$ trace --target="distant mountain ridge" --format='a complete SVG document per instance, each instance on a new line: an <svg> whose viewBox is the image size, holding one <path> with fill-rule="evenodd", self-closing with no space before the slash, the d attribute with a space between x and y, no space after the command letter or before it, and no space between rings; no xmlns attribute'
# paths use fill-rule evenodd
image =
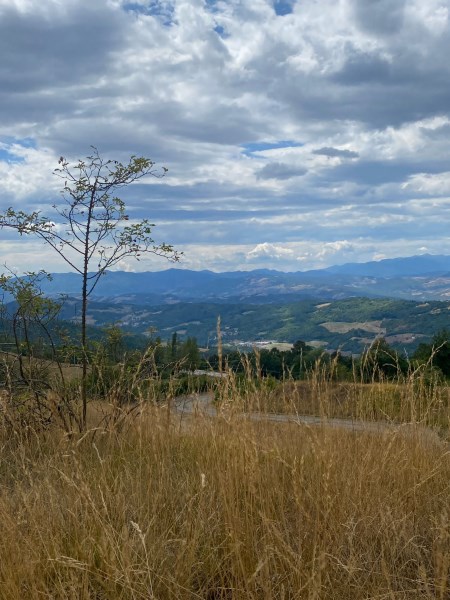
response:
<svg viewBox="0 0 450 600"><path fill-rule="evenodd" d="M88 310L88 324L101 327L114 323L133 333L157 332L165 340L175 332L181 337L194 336L204 345L214 344L217 316L221 315L223 342L235 344L269 340L293 342L298 339L321 344L328 348L343 348L357 353L378 336L384 336L389 342L399 347L412 349L422 341L428 340L439 330L450 327L450 257L427 255L365 263L353 263L312 271L289 273L263 269L220 273L174 269L156 272L108 272L101 279L90 299ZM42 291L48 295L66 294L60 317L75 324L80 320L80 276L72 273L53 274L52 281L42 281Z"/></svg>
<svg viewBox="0 0 450 600"><path fill-rule="evenodd" d="M324 300L357 297L386 297L417 300L448 300L450 296L450 256L438 255L422 255L412 257L389 259L364 263L350 263L319 270L292 272L283 272L265 269L216 273L208 270L198 271L175 269L153 272L132 272L110 271L103 276L94 291L93 297L97 299L126 300L131 303L155 305L180 301L202 301L271 303L311 298ZM80 276L74 273L55 273L51 282L43 281L42 288L44 293L52 295L62 294L79 295L81 281Z"/></svg>
<svg viewBox="0 0 450 600"><path fill-rule="evenodd" d="M391 259L385 259L378 261L372 261L364 263L349 263L330 267L324 270L330 273L353 275L361 275L381 277L416 276L434 273L450 273L450 256L442 255L433 255L425 254L423 255Z"/></svg>

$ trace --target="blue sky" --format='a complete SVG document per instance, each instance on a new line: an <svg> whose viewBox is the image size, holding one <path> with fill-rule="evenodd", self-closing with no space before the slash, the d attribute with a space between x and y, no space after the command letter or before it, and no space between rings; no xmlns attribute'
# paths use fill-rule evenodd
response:
<svg viewBox="0 0 450 600"><path fill-rule="evenodd" d="M0 0L0 212L9 206L52 214L51 207L58 200L60 182L51 175L61 154L71 161L87 155L92 144L107 158L125 160L132 154L145 156L170 169L164 180L146 180L123 191L132 219L147 218L155 224L154 239L174 244L186 254L181 267L220 270L264 268L302 270L349 262L426 253L450 253L450 41L449 0L229 0L95 0ZM16 269L66 270L66 266L36 241L0 230L1 261ZM136 263L125 261L119 267L129 270L163 269L169 265L155 257Z"/></svg>

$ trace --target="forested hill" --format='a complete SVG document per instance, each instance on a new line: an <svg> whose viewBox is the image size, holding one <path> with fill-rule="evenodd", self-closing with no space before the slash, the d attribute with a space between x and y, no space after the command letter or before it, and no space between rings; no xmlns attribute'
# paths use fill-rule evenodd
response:
<svg viewBox="0 0 450 600"><path fill-rule="evenodd" d="M353 298L328 302L305 300L292 303L267 305L201 302L197 303L182 302L154 306L92 301L88 307L89 323L100 326L112 323L118 324L125 329L137 333L149 332L168 340L176 331L180 338L195 337L201 345L215 345L217 318L221 316L223 341L231 344L267 340L293 342L300 339L309 342L316 341L328 348L342 347L348 351L358 352L378 337L384 337L394 346L413 350L421 341L429 341L434 334L443 329L450 328L450 302L418 302L390 299ZM69 298L63 306L61 317L77 322L80 314L79 301Z"/></svg>
<svg viewBox="0 0 450 600"><path fill-rule="evenodd" d="M367 263L353 263L320 270L288 273L268 270L241 271L217 273L209 271L192 271L184 269L169 269L164 271L132 273L124 272L107 272L95 289L95 298L100 299L114 299L118 302L155 305L179 301L210 301L238 303L242 302L261 303L279 303L311 298L319 300L333 300L354 297L386 297L410 300L446 300L450 298L450 257L425 255L413 257L393 259ZM77 274L59 273L53 275L52 281L42 281L43 291L49 294L64 294L73 295L79 293L81 285L80 278Z"/></svg>
<svg viewBox="0 0 450 600"><path fill-rule="evenodd" d="M101 280L89 302L88 324L100 326L116 324L133 333L140 334L150 331L163 339L169 339L176 331L180 338L196 337L201 345L215 345L217 317L221 315L223 341L235 344L267 340L282 342L316 342L333 349L340 347L356 353L377 337L385 337L391 345L412 350L422 341L429 341L440 329L450 329L450 257L426 255L361 264L357 263L332 267L323 270L292 273L265 270L218 273L177 269L140 273L108 272ZM42 291L48 295L67 295L60 317L77 324L81 314L79 295L81 282L77 274L54 274L52 281L42 280Z"/></svg>

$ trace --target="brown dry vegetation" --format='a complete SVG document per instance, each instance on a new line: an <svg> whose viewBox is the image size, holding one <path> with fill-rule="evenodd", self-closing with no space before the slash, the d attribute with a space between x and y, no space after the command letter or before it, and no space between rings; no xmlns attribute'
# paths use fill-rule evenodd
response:
<svg viewBox="0 0 450 600"><path fill-rule="evenodd" d="M335 381L333 368L319 364L306 373L306 380L298 381L288 378L281 382L268 378L254 377L248 369L244 379L229 372L227 380L215 393L218 404L231 404L240 411L297 415L312 415L328 419L347 419L365 421L382 421L390 423L408 423L432 428L447 438L450 427L450 386L437 372L419 368L404 375L400 373L395 377L388 379L378 372L371 383L362 383L356 371L353 375L353 379L348 381Z"/></svg>
<svg viewBox="0 0 450 600"><path fill-rule="evenodd" d="M2 431L0 473L0 598L7 600L40 599L218 599L383 600L446 599L450 598L450 455L447 443L419 428L404 434L402 429L374 433L332 428L255 422L230 415L218 418L190 417L186 426L180 423L180 416L148 405L139 416L122 420L120 429L98 429L69 437L56 430L38 434L30 430Z"/></svg>
<svg viewBox="0 0 450 600"><path fill-rule="evenodd" d="M432 383L424 385L416 381L409 385L403 382L390 382L365 384L354 382L333 382L309 381L295 382L289 381L273 389L255 390L247 395L245 405L248 409L274 413L306 415L314 415L329 418L340 418L367 421L382 421L398 423L416 423L442 429L444 434L450 424L450 389L449 385Z"/></svg>

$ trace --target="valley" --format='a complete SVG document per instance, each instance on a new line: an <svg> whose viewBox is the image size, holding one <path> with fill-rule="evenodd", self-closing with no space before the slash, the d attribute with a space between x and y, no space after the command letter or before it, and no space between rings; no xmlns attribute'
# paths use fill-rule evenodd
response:
<svg viewBox="0 0 450 600"><path fill-rule="evenodd" d="M101 327L117 325L129 333L168 340L175 332L180 339L195 337L202 347L211 348L217 345L217 320L220 315L222 340L227 346L243 349L272 342L290 344L300 339L312 346L358 354L378 337L384 337L390 345L409 354L422 342L428 342L437 332L450 327L450 257L424 255L366 263L354 263L321 270L291 273L263 270L219 273L173 269L157 272L132 273L116 271L106 273L90 298L87 319L90 326ZM42 283L42 293L62 300L60 318L73 324L79 323L81 317L80 280L76 274L58 273Z"/></svg>

